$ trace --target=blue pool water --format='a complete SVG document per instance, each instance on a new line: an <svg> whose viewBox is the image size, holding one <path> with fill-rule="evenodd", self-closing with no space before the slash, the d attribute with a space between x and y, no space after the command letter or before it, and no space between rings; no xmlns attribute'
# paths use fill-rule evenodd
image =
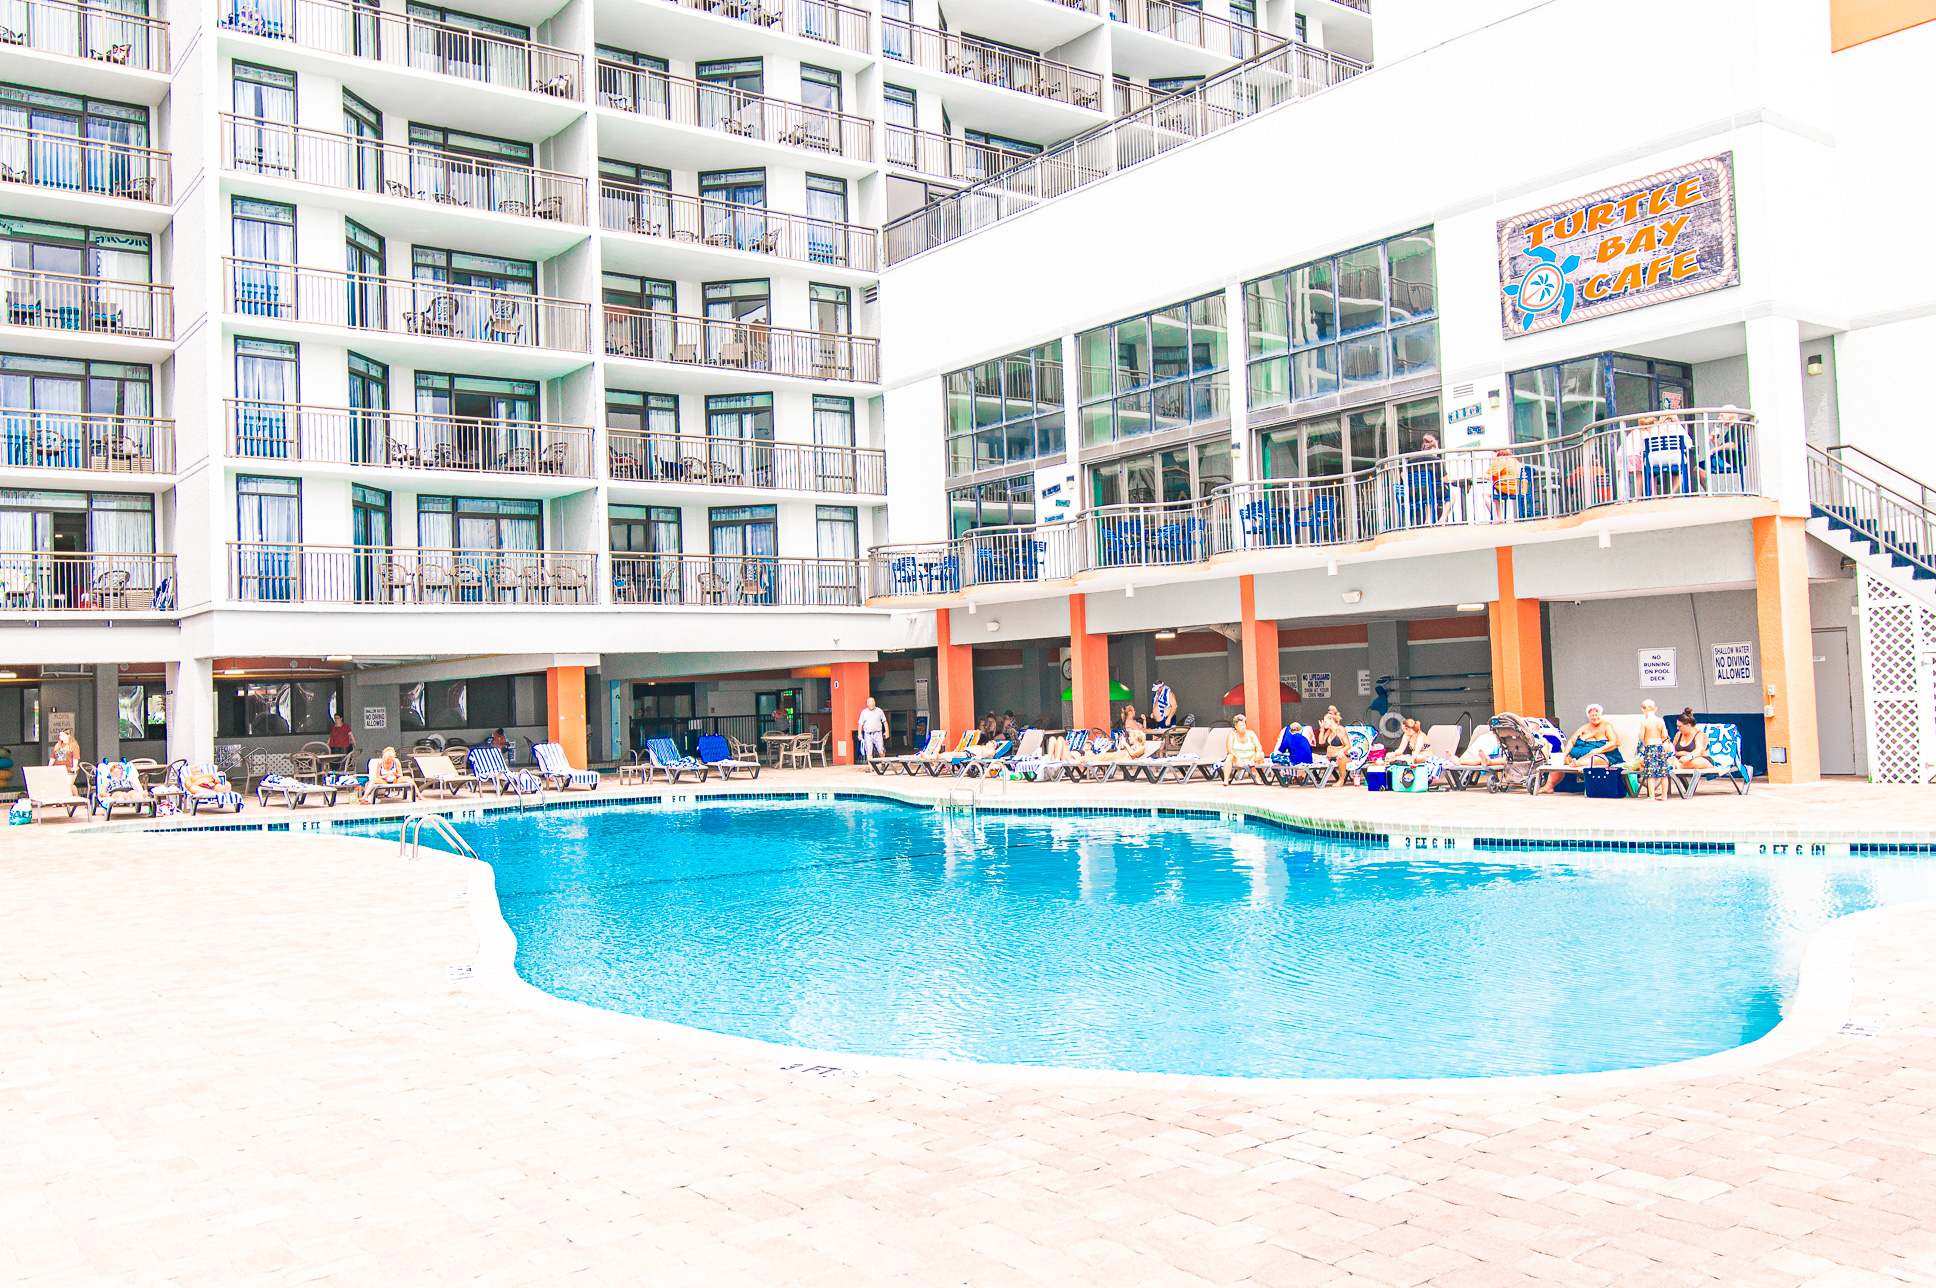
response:
<svg viewBox="0 0 1936 1288"><path fill-rule="evenodd" d="M736 1035L848 1053L1175 1073L1317 1077L1423 1077L1580 1072L1649 1065L1716 1052L1760 1037L1781 1018L1808 937L1834 917L1886 902L1936 898L1936 864L1910 859L1807 860L1566 852L1421 858L1272 828L1199 819L953 815L881 802L779 803L493 814L462 829L494 871L504 916L517 936L519 973L552 994L610 1009Z"/></svg>

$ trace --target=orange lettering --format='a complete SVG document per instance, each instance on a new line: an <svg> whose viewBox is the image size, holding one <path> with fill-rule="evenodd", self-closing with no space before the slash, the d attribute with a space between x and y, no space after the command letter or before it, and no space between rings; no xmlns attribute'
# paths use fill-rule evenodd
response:
<svg viewBox="0 0 1936 1288"><path fill-rule="evenodd" d="M1656 216L1666 213L1671 207L1673 189L1671 185L1664 185L1648 194L1647 207L1650 216Z"/></svg>
<svg viewBox="0 0 1936 1288"><path fill-rule="evenodd" d="M1635 254L1654 251L1657 247L1658 226L1649 224L1643 227L1634 235L1629 245L1629 252Z"/></svg>
<svg viewBox="0 0 1936 1288"><path fill-rule="evenodd" d="M1599 300L1608 294L1609 275L1604 273L1598 273L1590 276L1580 287L1580 292L1583 298L1589 301Z"/></svg>
<svg viewBox="0 0 1936 1288"><path fill-rule="evenodd" d="M1676 189L1674 199L1677 206L1683 207L1698 203L1704 199L1700 175L1693 175L1683 180Z"/></svg>
<svg viewBox="0 0 1936 1288"><path fill-rule="evenodd" d="M1639 288L1645 284L1645 270L1642 265L1632 264L1622 269L1614 279L1610 292L1616 294Z"/></svg>
<svg viewBox="0 0 1936 1288"><path fill-rule="evenodd" d="M1617 235L1602 240L1595 256L1598 262L1605 263L1618 258L1624 253L1626 246L1626 239L1622 236Z"/></svg>
<svg viewBox="0 0 1936 1288"><path fill-rule="evenodd" d="M1680 252L1673 258L1670 279L1677 281L1693 276L1699 272L1698 251L1689 250Z"/></svg>
<svg viewBox="0 0 1936 1288"><path fill-rule="evenodd" d="M1555 222L1551 220L1543 220L1530 226L1526 231L1531 247L1536 248L1542 245L1546 239L1547 234L1551 231Z"/></svg>
<svg viewBox="0 0 1936 1288"><path fill-rule="evenodd" d="M1612 203L1600 203L1588 208L1585 231L1589 233L1611 225L1615 207Z"/></svg>
<svg viewBox="0 0 1936 1288"><path fill-rule="evenodd" d="M1634 194L1622 200L1619 204L1623 222L1630 222L1636 218L1640 206L1646 199L1645 194Z"/></svg>
<svg viewBox="0 0 1936 1288"><path fill-rule="evenodd" d="M1660 244L1663 249L1669 248L1673 246L1681 232L1689 222L1690 216L1686 214L1682 214L1664 221L1659 227L1661 235Z"/></svg>

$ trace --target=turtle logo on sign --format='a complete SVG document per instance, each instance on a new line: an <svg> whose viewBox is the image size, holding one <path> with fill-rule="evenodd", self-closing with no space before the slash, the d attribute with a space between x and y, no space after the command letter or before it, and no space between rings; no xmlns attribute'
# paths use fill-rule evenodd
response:
<svg viewBox="0 0 1936 1288"><path fill-rule="evenodd" d="M1558 319L1562 324L1569 319L1575 303L1575 286L1567 277L1580 265L1579 255L1569 255L1562 261L1550 247L1537 246L1527 252L1530 257L1539 261L1516 282L1503 287L1503 293L1516 301L1522 313L1521 330L1529 329L1539 315L1558 309Z"/></svg>

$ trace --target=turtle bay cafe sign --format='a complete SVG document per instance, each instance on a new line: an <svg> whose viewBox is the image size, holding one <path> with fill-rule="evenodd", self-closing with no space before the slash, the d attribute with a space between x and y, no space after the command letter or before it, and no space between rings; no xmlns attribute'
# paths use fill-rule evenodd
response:
<svg viewBox="0 0 1936 1288"><path fill-rule="evenodd" d="M1739 282L1731 153L1724 153L1501 221L1497 225L1503 333L1510 338L1733 286Z"/></svg>

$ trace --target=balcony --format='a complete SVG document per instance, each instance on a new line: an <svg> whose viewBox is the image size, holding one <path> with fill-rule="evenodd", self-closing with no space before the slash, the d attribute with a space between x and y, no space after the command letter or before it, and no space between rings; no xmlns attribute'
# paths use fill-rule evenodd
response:
<svg viewBox="0 0 1936 1288"><path fill-rule="evenodd" d="M613 555L611 589L613 604L738 608L783 607L859 607L861 564L858 560L665 554Z"/></svg>
<svg viewBox="0 0 1936 1288"><path fill-rule="evenodd" d="M1101 110L1101 76L1055 60L954 33L885 17L882 21L884 54L888 60L906 63L984 84L1032 95L1078 107Z"/></svg>
<svg viewBox="0 0 1936 1288"><path fill-rule="evenodd" d="M1203 11L1197 7L1168 0L1110 0L1109 17L1116 22L1223 56L1247 59L1267 48L1283 43L1281 38Z"/></svg>
<svg viewBox="0 0 1936 1288"><path fill-rule="evenodd" d="M869 598L953 595L971 586L1067 580L1087 571L1199 566L1219 556L1358 545L1399 533L1480 529L1489 544L1500 544L1499 526L1573 517L1613 505L1758 496L1757 424L1751 411L1699 409L1608 419L1567 437L1514 446L1510 459L1489 448L1393 456L1366 470L1330 477L1247 481L1222 486L1202 500L1104 506L1062 523L977 530L952 541L874 548L869 557Z"/></svg>
<svg viewBox="0 0 1936 1288"><path fill-rule="evenodd" d="M141 416L20 408L0 408L0 462L12 467L49 470L171 475L175 468L174 421Z"/></svg>
<svg viewBox="0 0 1936 1288"><path fill-rule="evenodd" d="M588 303L467 286L433 280L399 279L229 257L224 261L229 312L245 318L294 322L441 339L451 339L526 348L543 348L587 352L590 310Z"/></svg>
<svg viewBox="0 0 1936 1288"><path fill-rule="evenodd" d="M247 603L486 608L591 604L596 596L594 573L597 555L587 552L530 550L414 548L230 542L228 549L231 598Z"/></svg>
<svg viewBox="0 0 1936 1288"><path fill-rule="evenodd" d="M1029 159L1031 155L910 127L889 125L884 128L884 164L911 170L924 175L966 182L976 182Z"/></svg>
<svg viewBox="0 0 1936 1288"><path fill-rule="evenodd" d="M225 0L219 26L224 30L290 44L308 50L351 57L475 83L574 101L582 99L582 58L569 50L435 21L369 5L329 0Z"/></svg>
<svg viewBox="0 0 1936 1288"><path fill-rule="evenodd" d="M0 551L0 611L36 613L85 613L172 612L176 606L175 554L97 552L73 553Z"/></svg>
<svg viewBox="0 0 1936 1288"><path fill-rule="evenodd" d="M491 213L577 224L585 223L586 182L577 176L472 156L355 137L345 134L222 114L223 167L234 172Z"/></svg>
<svg viewBox="0 0 1936 1288"><path fill-rule="evenodd" d="M673 0L681 8L713 14L784 34L861 53L872 53L868 12L829 0Z"/></svg>
<svg viewBox="0 0 1936 1288"><path fill-rule="evenodd" d="M0 44L19 46L39 52L86 60L105 66L164 73L170 70L167 22L140 14L65 0L11 0L7 22L0 25Z"/></svg>
<svg viewBox="0 0 1936 1288"><path fill-rule="evenodd" d="M5 323L45 331L70 332L165 340L172 338L173 289L168 286L43 272L14 268L0 268L0 281L5 283Z"/></svg>
<svg viewBox="0 0 1936 1288"><path fill-rule="evenodd" d="M878 384L878 341L870 338L610 306L604 309L606 355L820 380Z"/></svg>
<svg viewBox="0 0 1936 1288"><path fill-rule="evenodd" d="M166 206L172 199L170 154L159 150L102 140L82 139L51 132L0 126L0 183L67 193L90 194ZM0 200L7 190L0 186Z"/></svg>
<svg viewBox="0 0 1936 1288"><path fill-rule="evenodd" d="M757 253L809 264L847 268L870 273L879 271L878 231L858 225L814 219L753 207L696 198L663 190L601 182L600 227L694 246Z"/></svg>
<svg viewBox="0 0 1936 1288"><path fill-rule="evenodd" d="M226 402L229 456L252 461L288 459L395 469L440 470L553 478L589 478L591 474L591 428L584 426L534 422L493 421L399 410L359 409L229 398Z"/></svg>
<svg viewBox="0 0 1936 1288"><path fill-rule="evenodd" d="M885 496L885 456L881 450L607 430L608 467L612 480L727 488L875 496Z"/></svg>
<svg viewBox="0 0 1936 1288"><path fill-rule="evenodd" d="M866 118L692 80L649 69L601 60L597 65L599 105L622 113L862 162L873 160L872 122Z"/></svg>

